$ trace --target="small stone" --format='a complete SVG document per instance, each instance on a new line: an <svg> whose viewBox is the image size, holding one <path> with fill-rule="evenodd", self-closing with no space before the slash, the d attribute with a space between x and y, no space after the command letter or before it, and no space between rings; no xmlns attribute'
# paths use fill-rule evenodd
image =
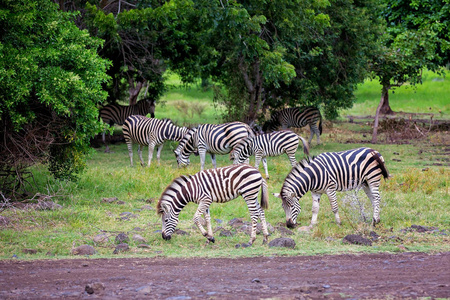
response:
<svg viewBox="0 0 450 300"><path fill-rule="evenodd" d="M93 293L100 295L105 289L104 284L100 282L94 282L96 283L87 284L85 288L85 291L89 294L95 294Z"/></svg>
<svg viewBox="0 0 450 300"><path fill-rule="evenodd" d="M277 238L269 242L269 247L282 247L291 248L295 248L296 244L294 240L289 238Z"/></svg>
<svg viewBox="0 0 450 300"><path fill-rule="evenodd" d="M294 232L290 230L285 227L281 226L278 226L274 228L283 236L284 235L293 235L294 233Z"/></svg>
<svg viewBox="0 0 450 300"><path fill-rule="evenodd" d="M106 233L102 233L97 235L93 238L93 242L96 244L103 244L109 242L109 238Z"/></svg>
<svg viewBox="0 0 450 300"><path fill-rule="evenodd" d="M346 243L354 244L359 245L370 246L372 245L372 241L359 235L352 234L344 237L343 242Z"/></svg>
<svg viewBox="0 0 450 300"><path fill-rule="evenodd" d="M254 283L261 283L260 279L258 278L254 278L254 280L253 278L251 282Z"/></svg>
<svg viewBox="0 0 450 300"><path fill-rule="evenodd" d="M178 229L177 228L174 232L174 234L183 235L189 235L189 233L185 231Z"/></svg>
<svg viewBox="0 0 450 300"><path fill-rule="evenodd" d="M140 244L136 247L141 248L150 248L150 245L146 244Z"/></svg>
<svg viewBox="0 0 450 300"><path fill-rule="evenodd" d="M230 237L234 235L230 230L222 230L219 235L220 236L226 237Z"/></svg>
<svg viewBox="0 0 450 300"><path fill-rule="evenodd" d="M37 250L35 249L24 248L26 249L22 249L22 252L25 254L36 254L37 252Z"/></svg>
<svg viewBox="0 0 450 300"><path fill-rule="evenodd" d="M155 210L152 206L148 205L144 205L140 208L143 210Z"/></svg>
<svg viewBox="0 0 450 300"><path fill-rule="evenodd" d="M141 294L150 294L152 290L150 286L142 286L138 288L135 291Z"/></svg>
<svg viewBox="0 0 450 300"><path fill-rule="evenodd" d="M134 241L140 243L146 243L146 241L142 236L138 234L134 234L132 238L133 240Z"/></svg>
<svg viewBox="0 0 450 300"><path fill-rule="evenodd" d="M118 198L116 197L112 197L110 198L104 198L103 197L102 202L111 203L112 203L118 200Z"/></svg>
<svg viewBox="0 0 450 300"><path fill-rule="evenodd" d="M118 254L120 252L124 252L129 250L129 245L125 243L120 243L122 244L118 244L113 252L113 254Z"/></svg>
<svg viewBox="0 0 450 300"><path fill-rule="evenodd" d="M95 248L89 245L85 244L83 245L82 245L72 249L72 255L94 255L96 252Z"/></svg>
<svg viewBox="0 0 450 300"><path fill-rule="evenodd" d="M129 238L127 234L123 233L119 233L115 238L115 240L116 244L120 244L122 243L129 242Z"/></svg>

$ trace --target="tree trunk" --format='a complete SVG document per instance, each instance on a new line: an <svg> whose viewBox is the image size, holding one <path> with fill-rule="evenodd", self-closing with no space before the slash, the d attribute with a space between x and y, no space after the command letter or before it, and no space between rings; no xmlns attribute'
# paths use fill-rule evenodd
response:
<svg viewBox="0 0 450 300"><path fill-rule="evenodd" d="M391 108L389 102L389 95L388 90L389 92L389 86L388 89L386 93L384 95L384 99L382 107L380 109L380 113L386 115L391 115L395 114L393 110Z"/></svg>
<svg viewBox="0 0 450 300"><path fill-rule="evenodd" d="M131 79L129 79L129 105L133 105L137 103L137 99L142 88L144 83L139 81L140 82L135 82Z"/></svg>
<svg viewBox="0 0 450 300"><path fill-rule="evenodd" d="M388 97L388 92L390 88L390 86L388 85L383 85L382 90L380 102L377 108L375 117L373 130L372 139L372 143L377 143L377 133L379 121L379 117L380 113L385 101Z"/></svg>

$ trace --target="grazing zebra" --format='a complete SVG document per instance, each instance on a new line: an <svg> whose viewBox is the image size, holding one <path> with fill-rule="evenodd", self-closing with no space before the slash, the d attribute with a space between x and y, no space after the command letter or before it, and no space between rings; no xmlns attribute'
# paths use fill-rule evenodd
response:
<svg viewBox="0 0 450 300"><path fill-rule="evenodd" d="M255 155L255 166L257 170L262 159L267 180L269 177L266 158L268 156L278 156L284 153L286 153L293 167L297 162L295 156L300 140L302 141L305 155L309 155L309 148L306 140L292 131L285 130L283 131L278 131L244 139L240 141L230 153L230 159L234 160L233 164L243 164L251 155Z"/></svg>
<svg viewBox="0 0 450 300"><path fill-rule="evenodd" d="M111 104L107 105L100 109L99 116L103 122L112 126L115 124L119 125L123 125L126 119L131 115L144 115L150 114L152 118L154 118L155 106L155 100L146 98L148 99L139 100L136 104L128 106L124 106L116 104ZM109 152L109 148L105 140L105 131L102 134L102 140L106 147L106 151Z"/></svg>
<svg viewBox="0 0 450 300"><path fill-rule="evenodd" d="M389 176L384 160L380 153L370 148L360 148L346 151L323 153L309 161L304 160L291 169L285 180L280 193L273 195L282 199L282 206L286 214L286 225L291 228L295 226L297 217L301 210L299 202L300 198L310 190L312 195L313 202L312 209L312 217L310 227L314 226L317 222L317 217L319 209L319 202L322 194L327 194L337 223L341 223L338 212L336 191L347 191L356 189L362 186L364 191L372 203L373 209L373 225L379 223L380 219L379 215L380 211L380 198L379 189L381 177L388 178Z"/></svg>
<svg viewBox="0 0 450 300"><path fill-rule="evenodd" d="M211 219L209 209L211 202L224 203L234 199L241 195L246 202L251 216L252 226L251 237L249 242L250 246L256 239L257 218L261 220L264 239L263 243L266 243L269 235L265 219L264 211L268 206L268 197L267 184L258 170L248 165L233 165L225 167L201 171L193 175L183 175L173 180L171 184L165 189L160 198L157 205L157 211L162 217L162 239L169 240L177 225L180 211L190 202L197 203L198 208L194 216L193 220L203 235L207 238L208 242L214 242L213 232L211 226ZM203 213L206 221L207 230L200 224L200 218ZM258 194L261 189L261 204L258 203Z"/></svg>
<svg viewBox="0 0 450 300"><path fill-rule="evenodd" d="M264 132L268 132L276 130L280 126L284 129L291 127L301 128L309 124L311 132L308 142L310 145L314 134L316 135L317 139L317 143L320 144L320 136L322 133L322 117L320 111L315 107L296 107L294 108L287 108L272 114L271 119L264 124L263 129ZM319 123L317 126L317 121Z"/></svg>
<svg viewBox="0 0 450 300"><path fill-rule="evenodd" d="M216 168L216 163L215 154L226 154L230 152L238 142L244 138L253 137L254 133L247 124L239 122L229 122L231 123L219 124L204 124L192 129L187 133L174 152L179 166L184 166L190 164L189 156L197 150L200 157L202 171L204 168L206 152L210 153L214 168Z"/></svg>
<svg viewBox="0 0 450 300"><path fill-rule="evenodd" d="M149 149L148 160L148 166L150 166L155 146L158 146L157 155L157 161L160 162L160 155L164 141L168 140L181 141L184 136L188 131L188 128L175 126L170 119L163 119L163 120L136 115L133 115L128 117L123 125L123 132L128 149L131 165L133 167L133 153L132 146L133 142L138 144L138 152L142 166L144 166L142 155L141 146L148 145Z"/></svg>

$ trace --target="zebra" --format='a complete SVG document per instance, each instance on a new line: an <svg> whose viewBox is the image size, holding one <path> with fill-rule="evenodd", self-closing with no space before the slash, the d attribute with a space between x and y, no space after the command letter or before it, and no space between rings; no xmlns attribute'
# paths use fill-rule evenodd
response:
<svg viewBox="0 0 450 300"><path fill-rule="evenodd" d="M309 147L305 139L293 132L288 130L284 130L282 131L278 131L244 139L240 141L230 153L230 160L233 160L233 164L243 164L251 155L255 155L255 166L258 170L261 160L262 160L265 172L266 178L269 179L266 157L269 156L278 156L286 152L292 166L294 166L297 162L295 156L300 140L302 141L304 153L305 155L309 155Z"/></svg>
<svg viewBox="0 0 450 300"><path fill-rule="evenodd" d="M273 113L270 120L266 122L263 126L263 132L270 132L275 130L281 126L283 130L292 127L301 128L309 124L311 132L311 134L307 144L311 144L314 134L316 135L317 139L317 143L320 144L320 136L322 133L322 117L320 112L318 108L314 107L297 107L293 108L286 108L281 110Z"/></svg>
<svg viewBox="0 0 450 300"><path fill-rule="evenodd" d="M115 124L119 125L123 125L126 119L131 115L144 115L150 114L153 119L155 116L155 100L147 98L137 102L136 104L128 106L124 106L117 104L110 104L105 106L99 110L99 118L101 118L103 122L112 126ZM102 134L102 140L106 147L105 152L109 152L109 148L105 140L105 130Z"/></svg>
<svg viewBox="0 0 450 300"><path fill-rule="evenodd" d="M373 225L380 223L380 196L379 189L381 177L388 178L389 174L384 162L384 159L378 151L365 147L339 152L333 152L323 153L309 160L303 160L294 167L287 176L281 188L281 192L273 195L282 199L282 206L286 215L286 223L289 228L295 227L297 217L301 210L299 200L309 191L311 191L313 201L310 228L317 224L317 217L319 209L319 203L322 193L328 196L337 224L341 223L338 211L336 192L353 190L362 187L372 204L373 208Z"/></svg>
<svg viewBox="0 0 450 300"><path fill-rule="evenodd" d="M216 163L215 154L226 154L230 152L239 141L245 138L254 136L252 129L247 124L239 122L229 122L231 123L219 124L204 124L197 127L193 128L188 132L175 150L175 154L179 167L188 165L190 163L189 156L197 151L200 156L201 166L201 170L204 170L205 158L207 151L211 156L213 165L216 169Z"/></svg>
<svg viewBox="0 0 450 300"><path fill-rule="evenodd" d="M267 183L261 175L259 171L250 165L233 165L214 169L208 169L197 173L193 175L183 175L173 180L166 188L162 194L157 204L157 213L162 217L162 238L169 241L177 225L180 211L190 202L197 203L198 208L194 216L193 220L203 235L207 238L208 242L215 242L211 225L211 220L209 208L212 202L223 203L230 201L238 197L239 195L243 197L248 207L251 216L252 226L249 245L253 244L256 238L257 221L259 217L262 224L262 229L264 237L263 244L267 243L269 235L263 209L268 209L268 198ZM207 231L200 223L200 218L202 214L205 216ZM260 205L258 202L258 194L261 189Z"/></svg>
<svg viewBox="0 0 450 300"><path fill-rule="evenodd" d="M149 149L148 160L148 166L150 166L155 146L158 146L157 155L157 160L160 164L160 154L165 140L181 141L184 136L188 131L188 127L179 127L173 124L170 119L164 119L162 120L153 118L149 118L139 115L130 115L125 121L122 128L125 140L127 144L131 166L133 166L133 151L132 146L133 142L138 144L138 152L142 166L144 166L141 149L141 146L148 145Z"/></svg>

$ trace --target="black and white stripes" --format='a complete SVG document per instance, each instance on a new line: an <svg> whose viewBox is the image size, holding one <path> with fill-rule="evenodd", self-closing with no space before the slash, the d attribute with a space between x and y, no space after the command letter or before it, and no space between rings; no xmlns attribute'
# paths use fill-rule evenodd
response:
<svg viewBox="0 0 450 300"><path fill-rule="evenodd" d="M301 128L307 125L311 126L310 127L311 133L308 143L310 144L313 138L314 133L317 138L317 143L320 144L320 136L322 133L322 117L320 111L315 107L297 107L293 108L286 108L276 112L272 114L271 119L264 124L263 129L264 132L269 132L277 130L280 126L283 130L292 127Z"/></svg>
<svg viewBox="0 0 450 300"><path fill-rule="evenodd" d="M197 150L200 157L202 171L204 168L206 153L210 153L214 168L216 167L215 154L226 154L230 152L238 142L245 138L254 136L253 132L247 124L239 122L229 122L231 123L219 124L204 124L190 130L185 136L175 151L176 158L179 166L184 166L190 164L189 156Z"/></svg>
<svg viewBox="0 0 450 300"><path fill-rule="evenodd" d="M230 159L234 160L233 164L241 164L247 161L250 156L255 155L255 167L258 168L262 159L266 177L269 178L267 166L266 157L271 156L278 156L284 153L287 154L292 166L294 166L297 162L295 156L300 139L302 142L305 155L309 155L309 148L307 142L302 137L291 131L285 130L283 131L278 131L244 139L237 144L230 154Z"/></svg>
<svg viewBox="0 0 450 300"><path fill-rule="evenodd" d="M127 143L131 166L133 166L133 158L132 143L138 143L138 152L142 165L144 165L142 155L141 146L148 145L149 149L148 160L148 166L150 166L154 149L157 145L158 148L157 157L158 164L160 160L160 154L165 140L180 141L188 131L188 128L175 126L170 119L164 119L162 120L153 118L149 118L139 115L133 115L128 117L123 125L123 132L126 143Z"/></svg>
<svg viewBox="0 0 450 300"><path fill-rule="evenodd" d="M246 202L251 215L252 225L251 237L249 243L252 244L256 238L256 230L258 217L261 220L264 237L264 242L267 242L268 234L264 213L262 208L267 208L268 204L268 194L266 182L258 170L248 165L234 165L220 168L201 171L193 175L183 176L177 178L165 189L160 198L157 205L157 212L162 216L162 237L166 240L170 239L178 222L179 213L189 202L198 203L198 208L194 216L194 222L203 234L209 241L214 242L213 232L211 226L211 219L209 211L209 207L212 202L223 203L236 198L241 195ZM200 224L200 217L203 213L205 217L207 230ZM257 198L261 189L261 205L259 204Z"/></svg>
<svg viewBox="0 0 450 300"><path fill-rule="evenodd" d="M286 222L288 227L293 227L296 223L297 217L301 210L299 199L305 195L310 190L313 200L312 217L310 226L314 226L317 222L317 217L319 209L319 203L321 195L325 193L329 198L332 210L335 215L336 222L340 225L340 220L336 198L336 191L345 191L352 190L362 187L364 191L372 203L373 209L373 224L380 222L380 196L379 189L381 177L388 178L389 175L385 165L383 157L376 151L369 148L360 148L346 151L323 153L314 158L310 161L305 160L296 165L287 176L279 194L273 194L282 199L282 206L286 214Z"/></svg>
<svg viewBox="0 0 450 300"><path fill-rule="evenodd" d="M155 100L148 99L144 99L139 101L135 105L125 106L115 104L111 104L107 105L100 109L99 116L103 122L111 126L115 124L119 125L123 125L125 121L129 116L134 115L140 115L145 116L149 113L153 119L154 118L155 106ZM103 142L106 146L105 137L105 132L103 132L102 137Z"/></svg>

